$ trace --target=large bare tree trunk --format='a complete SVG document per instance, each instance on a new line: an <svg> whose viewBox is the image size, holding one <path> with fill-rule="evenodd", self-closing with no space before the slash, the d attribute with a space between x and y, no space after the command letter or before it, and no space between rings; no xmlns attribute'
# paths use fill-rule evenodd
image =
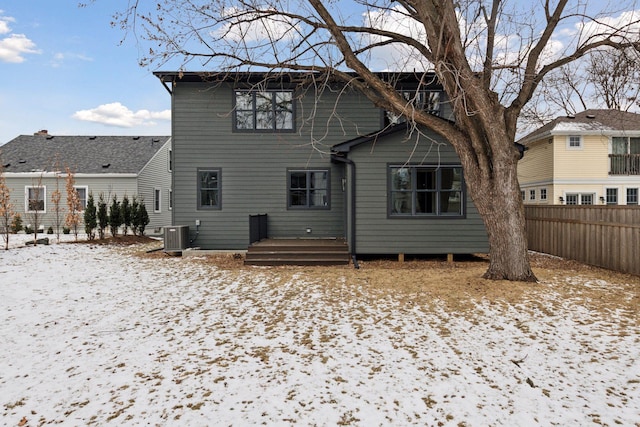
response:
<svg viewBox="0 0 640 427"><path fill-rule="evenodd" d="M521 199L519 186L515 174L515 167L500 165L494 172L493 176L482 181L468 180L467 184L475 204L485 224L490 248L490 265L483 277L490 279L499 280L528 281L538 281L530 268L525 222L524 208Z"/></svg>
<svg viewBox="0 0 640 427"><path fill-rule="evenodd" d="M478 169L476 165L465 167L465 181L471 196L485 225L488 237L490 260L489 267L483 277L490 279L534 282L538 280L531 270L528 252L528 245L524 207L517 177L517 159L511 162L494 163L489 171Z"/></svg>

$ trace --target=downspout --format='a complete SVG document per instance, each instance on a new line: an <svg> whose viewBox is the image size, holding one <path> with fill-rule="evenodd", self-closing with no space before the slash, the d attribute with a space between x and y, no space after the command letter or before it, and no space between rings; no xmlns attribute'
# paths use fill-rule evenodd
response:
<svg viewBox="0 0 640 427"><path fill-rule="evenodd" d="M356 256L356 206L355 202L356 182L356 166L354 161L348 158L332 153L331 158L332 161L349 165L350 175L350 190L351 194L350 201L351 208L350 219L351 227L350 234L351 250L352 254L351 255L354 268L359 269L359 265Z"/></svg>

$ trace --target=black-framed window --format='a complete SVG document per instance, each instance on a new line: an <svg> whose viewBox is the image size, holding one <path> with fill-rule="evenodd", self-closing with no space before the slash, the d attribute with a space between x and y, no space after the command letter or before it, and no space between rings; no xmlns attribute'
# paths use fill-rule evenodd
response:
<svg viewBox="0 0 640 427"><path fill-rule="evenodd" d="M153 204L155 213L160 213L161 211L161 189L159 188L154 188L154 200Z"/></svg>
<svg viewBox="0 0 640 427"><path fill-rule="evenodd" d="M288 184L287 199L287 207L291 209L330 209L330 174L328 169L319 169L315 170L288 170L287 177Z"/></svg>
<svg viewBox="0 0 640 427"><path fill-rule="evenodd" d="M198 196L197 209L221 209L221 170L217 168L202 168L197 170L197 190Z"/></svg>
<svg viewBox="0 0 640 427"><path fill-rule="evenodd" d="M389 194L388 198L389 206L389 216L394 217L423 217L433 216L460 217L465 214L465 190L461 166L389 166Z"/></svg>
<svg viewBox="0 0 640 427"><path fill-rule="evenodd" d="M412 104L415 109L418 110L427 112L431 114L438 115L440 114L441 91L425 90L404 90L400 92L408 104ZM384 125L392 125L407 122L406 117L397 114L389 111L384 111Z"/></svg>
<svg viewBox="0 0 640 427"><path fill-rule="evenodd" d="M290 132L294 130L294 105L293 92L280 90L251 91L235 90L235 99L234 130L239 131L266 132Z"/></svg>

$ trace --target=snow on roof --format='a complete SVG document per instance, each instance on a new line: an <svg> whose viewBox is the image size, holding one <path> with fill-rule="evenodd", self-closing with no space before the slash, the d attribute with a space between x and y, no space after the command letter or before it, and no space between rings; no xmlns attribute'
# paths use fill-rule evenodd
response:
<svg viewBox="0 0 640 427"><path fill-rule="evenodd" d="M615 130L611 127L596 121L591 122L587 123L583 122L578 122L567 121L563 122L558 122L553 128L550 132L581 132L600 131Z"/></svg>

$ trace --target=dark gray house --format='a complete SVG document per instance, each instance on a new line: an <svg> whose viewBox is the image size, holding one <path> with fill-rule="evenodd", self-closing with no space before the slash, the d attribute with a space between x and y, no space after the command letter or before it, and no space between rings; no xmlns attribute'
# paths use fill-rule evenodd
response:
<svg viewBox="0 0 640 427"><path fill-rule="evenodd" d="M429 129L412 129L396 117L376 107L361 93L340 83L328 83L319 92L307 86L308 74L289 73L272 80L266 80L267 74L251 73L155 72L172 97L173 225L189 226L189 244L204 249L246 249L252 241L265 236L274 239L345 239L351 254L452 254L486 252L489 247L483 223L467 192L459 159L450 145ZM408 73L390 75L406 94L407 101L445 117L450 117L450 109L444 93L433 77L431 86L418 88L416 75ZM266 233L256 234L256 214L266 218Z"/></svg>
<svg viewBox="0 0 640 427"><path fill-rule="evenodd" d="M10 189L14 211L20 214L25 225L30 224L34 206L38 206L39 224L46 229L56 222L51 196L57 187L61 193L60 207L66 212L65 166L68 166L74 175L76 189L84 207L89 194L93 193L96 203L99 195L103 194L109 204L114 194L121 201L125 194L131 199L134 195L143 200L151 221L144 233L161 235L162 227L171 222L170 208L171 194L170 136L75 136L53 135L44 130L32 135L21 135L0 147L0 156L7 185Z"/></svg>

